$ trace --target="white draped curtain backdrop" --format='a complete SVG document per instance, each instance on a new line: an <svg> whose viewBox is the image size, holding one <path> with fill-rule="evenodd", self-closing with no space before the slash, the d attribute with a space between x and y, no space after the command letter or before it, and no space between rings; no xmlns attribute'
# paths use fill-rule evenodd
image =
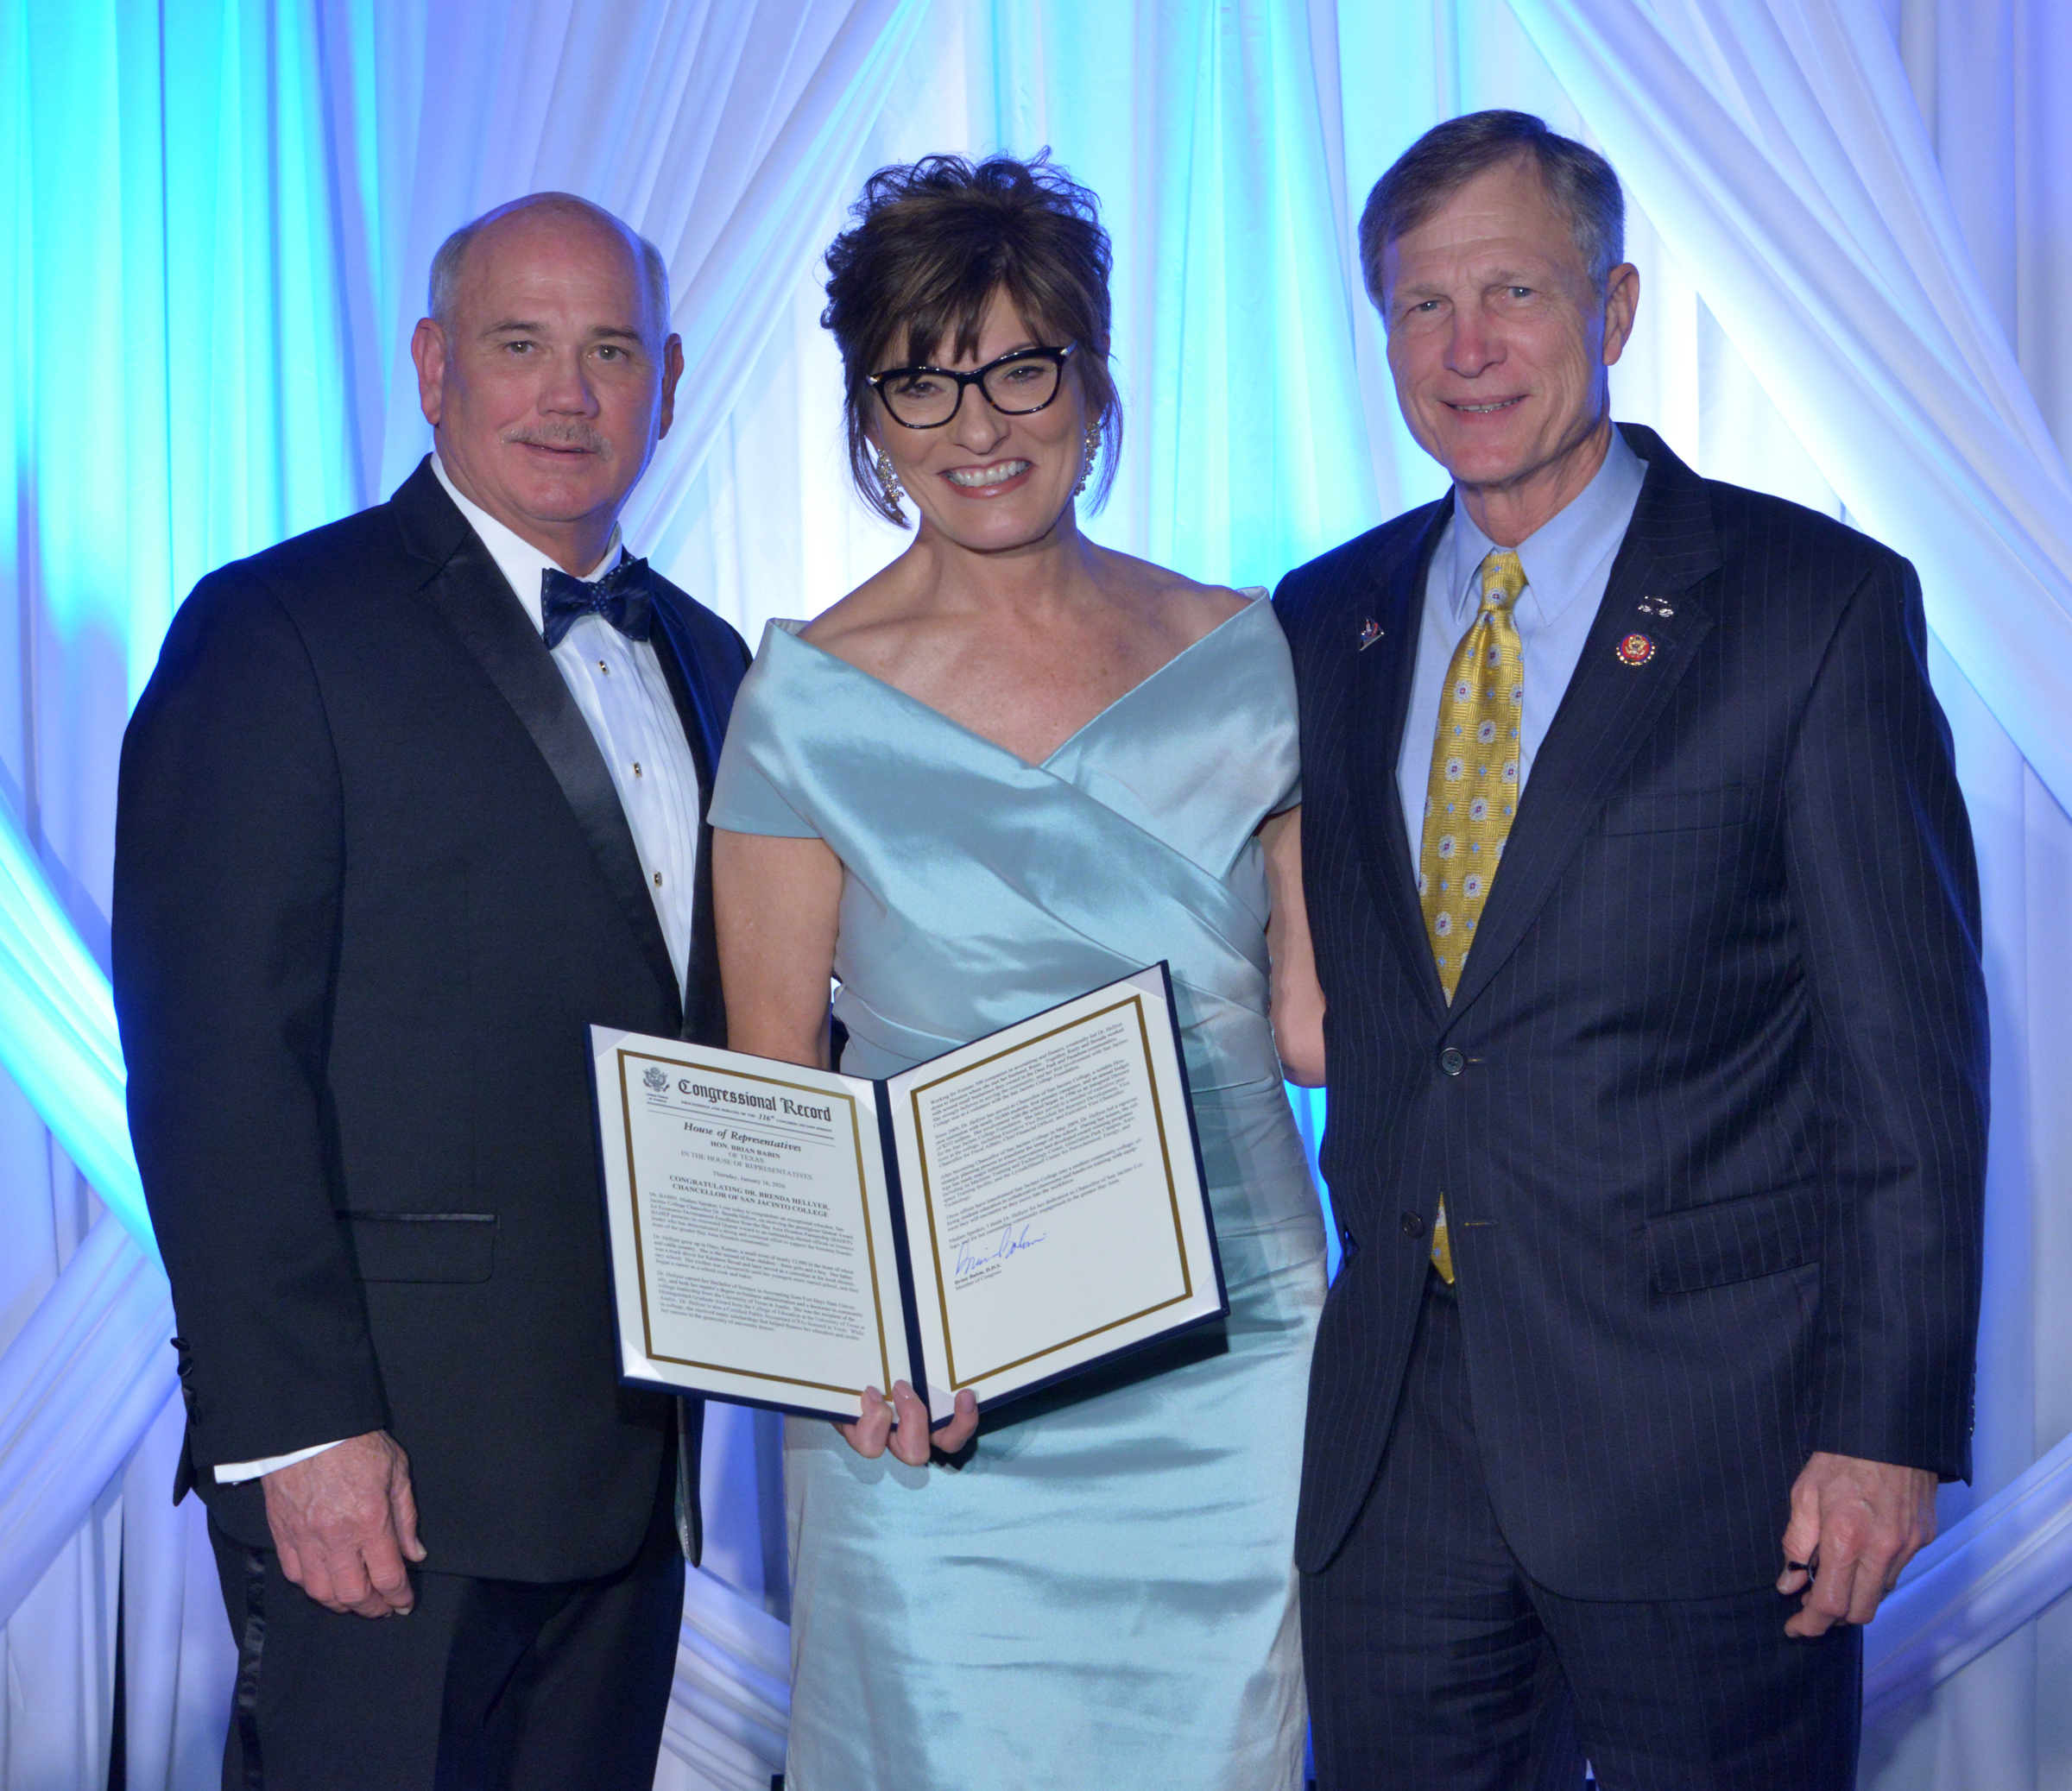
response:
<svg viewBox="0 0 2072 1791"><path fill-rule="evenodd" d="M1871 1630L1865 1783L1886 1791L2072 1791L2072 943L2063 924L2072 887L2072 10L2057 0L0 0L0 1791L106 1786L120 1701L123 1780L136 1791L199 1791L215 1783L231 1659L198 1508L167 1502L179 1434L167 1300L119 1115L122 1073L104 977L116 751L174 606L207 568L385 495L426 446L406 351L431 250L454 224L527 190L571 188L623 214L665 251L689 364L676 426L627 514L634 545L755 637L768 616L812 615L896 552L901 538L846 494L835 355L818 322L817 258L869 168L932 151L1052 150L1102 196L1115 242L1116 366L1130 422L1121 479L1096 534L1205 578L1254 584L1443 487L1400 427L1357 272L1351 223L1371 181L1419 131L1461 110L1517 105L1604 148L1628 182L1643 312L1614 396L1702 469L1848 517L1918 564L1981 858L1996 1060L1976 1485L1944 1491L1944 1531ZM761 1791L783 1756L787 1605L776 1435L769 1419L717 1407L709 1423L707 1566L692 1578L658 1786Z"/></svg>

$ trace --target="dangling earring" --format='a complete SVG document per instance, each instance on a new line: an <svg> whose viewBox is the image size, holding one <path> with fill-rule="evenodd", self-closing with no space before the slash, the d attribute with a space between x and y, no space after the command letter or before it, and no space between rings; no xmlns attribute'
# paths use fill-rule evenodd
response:
<svg viewBox="0 0 2072 1791"><path fill-rule="evenodd" d="M875 471L885 495L891 503L894 520L899 526L906 527L907 520L900 502L906 495L889 455L881 450L875 464Z"/></svg>
<svg viewBox="0 0 2072 1791"><path fill-rule="evenodd" d="M1074 496L1084 492L1096 465L1102 439L1101 426L1097 422L1085 428L1083 438L1084 457L1081 476L1074 489Z"/></svg>

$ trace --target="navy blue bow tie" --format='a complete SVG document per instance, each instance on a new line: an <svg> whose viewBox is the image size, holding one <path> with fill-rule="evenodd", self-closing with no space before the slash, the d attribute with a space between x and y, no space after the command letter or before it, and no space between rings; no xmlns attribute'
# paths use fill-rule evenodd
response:
<svg viewBox="0 0 2072 1791"><path fill-rule="evenodd" d="M603 578L588 583L550 565L542 571L541 609L545 643L550 651L559 646L574 623L585 615L598 615L631 640L648 640L651 633L653 602L647 561L627 556Z"/></svg>

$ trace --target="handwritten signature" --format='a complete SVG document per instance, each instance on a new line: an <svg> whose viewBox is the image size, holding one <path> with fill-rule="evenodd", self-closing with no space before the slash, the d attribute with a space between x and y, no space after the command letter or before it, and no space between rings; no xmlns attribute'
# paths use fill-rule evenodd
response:
<svg viewBox="0 0 2072 1791"><path fill-rule="evenodd" d="M995 1247L988 1252L975 1253L969 1245L959 1245L955 1267L955 1274L960 1277L996 1263L1002 1262L1045 1241L1043 1234L1032 1238L1026 1224L1018 1232L1011 1226L1003 1229Z"/></svg>

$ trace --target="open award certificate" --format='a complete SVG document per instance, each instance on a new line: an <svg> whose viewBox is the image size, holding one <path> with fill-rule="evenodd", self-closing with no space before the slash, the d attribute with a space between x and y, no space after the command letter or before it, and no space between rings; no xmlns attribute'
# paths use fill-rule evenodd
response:
<svg viewBox="0 0 2072 1791"><path fill-rule="evenodd" d="M905 1379L924 1392L935 1423L948 1422L958 1391L972 1388L982 1409L1228 1312L1166 965L1160 963L881 1082L601 1027L590 1029L622 1372L627 1380L846 1421L859 1416L863 1389Z"/></svg>

